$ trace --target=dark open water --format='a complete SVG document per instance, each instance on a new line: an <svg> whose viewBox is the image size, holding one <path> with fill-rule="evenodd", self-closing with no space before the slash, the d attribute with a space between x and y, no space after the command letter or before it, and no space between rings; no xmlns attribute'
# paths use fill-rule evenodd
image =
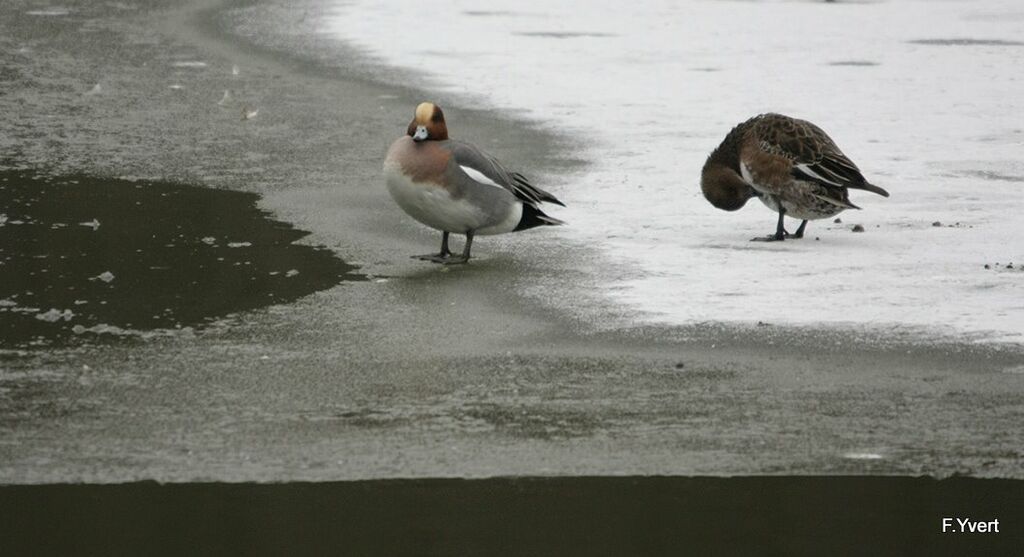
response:
<svg viewBox="0 0 1024 557"><path fill-rule="evenodd" d="M6 555L38 554L159 555L743 555L1017 555L1024 544L1024 482L959 478L941 480L900 477L750 477L722 478L634 477L389 480L329 483L247 484L160 484L0 486L0 534ZM1000 533L980 534L941 533L943 516L1000 521Z"/></svg>

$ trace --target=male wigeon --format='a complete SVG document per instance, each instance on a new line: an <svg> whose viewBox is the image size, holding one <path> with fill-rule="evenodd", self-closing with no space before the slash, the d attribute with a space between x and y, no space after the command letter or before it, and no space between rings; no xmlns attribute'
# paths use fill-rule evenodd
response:
<svg viewBox="0 0 1024 557"><path fill-rule="evenodd" d="M736 126L709 156L702 170L701 187L705 198L716 207L729 211L739 210L751 197L758 197L766 206L779 213L777 228L773 235L752 240L780 241L786 238L802 238L808 220L831 217L846 209L859 209L848 198L848 188L865 190L887 197L889 192L866 181L856 165L846 157L825 132L813 123L778 114L761 114ZM783 227L784 215L803 220L795 234L790 236Z"/></svg>
<svg viewBox="0 0 1024 557"><path fill-rule="evenodd" d="M441 108L429 102L419 104L405 135L396 140L389 149L384 164L384 174L389 192L400 207L416 220L443 233L440 253L413 257L443 264L468 263L473 239L476 235L492 235L524 230L543 225L557 225L565 223L546 214L537 206L543 201L565 206L551 194L531 184L522 174L508 171L494 158L472 144L448 138L446 123ZM448 246L449 233L466 234L466 242L461 256L453 255Z"/></svg>

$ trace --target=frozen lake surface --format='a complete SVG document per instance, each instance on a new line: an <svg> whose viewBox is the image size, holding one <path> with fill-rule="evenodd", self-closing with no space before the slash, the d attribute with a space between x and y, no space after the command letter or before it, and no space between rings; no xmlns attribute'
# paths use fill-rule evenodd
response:
<svg viewBox="0 0 1024 557"><path fill-rule="evenodd" d="M439 104L494 108L576 138L591 165L575 175L543 176L521 168L570 206L553 212L572 226L535 236L537 243L569 238L601 246L612 264L602 290L651 321L673 323L712 321L806 325L828 323L958 335L985 341L1024 342L1024 148L1024 6L1017 0L925 2L741 2L642 0L627 3L514 0L437 4L399 0L341 2L325 21L325 31L364 50L384 64L417 71L416 87L435 92ZM871 180L893 194L887 199L857 190L850 198L864 210L843 212L841 224L826 220L810 222L805 240L766 244L747 240L773 231L776 216L755 200L737 214L716 210L701 197L699 179L703 161L734 124L768 110L803 118L820 124ZM485 146L504 159L500 137L459 137L458 119L448 116L453 135ZM396 130L404 126L407 114L396 115Z"/></svg>

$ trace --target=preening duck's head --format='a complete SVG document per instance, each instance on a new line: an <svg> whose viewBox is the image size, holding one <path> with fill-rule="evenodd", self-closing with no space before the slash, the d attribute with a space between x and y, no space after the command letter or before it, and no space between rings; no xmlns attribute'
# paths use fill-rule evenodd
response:
<svg viewBox="0 0 1024 557"><path fill-rule="evenodd" d="M757 195L754 189L750 186L734 171L726 166L709 162L702 172L701 186L704 197L714 206L725 211L736 211L743 207L749 199Z"/></svg>
<svg viewBox="0 0 1024 557"><path fill-rule="evenodd" d="M430 102L423 102L417 106L414 117L407 129L407 134L412 137L414 141L419 142L427 140L444 140L448 139L448 133L443 113L440 107Z"/></svg>

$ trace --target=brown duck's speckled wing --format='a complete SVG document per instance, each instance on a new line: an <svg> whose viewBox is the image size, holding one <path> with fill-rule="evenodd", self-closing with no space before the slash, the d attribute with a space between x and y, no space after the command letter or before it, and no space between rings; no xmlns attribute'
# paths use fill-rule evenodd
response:
<svg viewBox="0 0 1024 557"><path fill-rule="evenodd" d="M754 131L763 151L785 157L792 162L792 173L795 178L815 182L825 186L842 187L867 190L888 197L887 192L883 189L868 183L858 168L838 147L822 129L810 122L775 114L765 114L758 119Z"/></svg>

